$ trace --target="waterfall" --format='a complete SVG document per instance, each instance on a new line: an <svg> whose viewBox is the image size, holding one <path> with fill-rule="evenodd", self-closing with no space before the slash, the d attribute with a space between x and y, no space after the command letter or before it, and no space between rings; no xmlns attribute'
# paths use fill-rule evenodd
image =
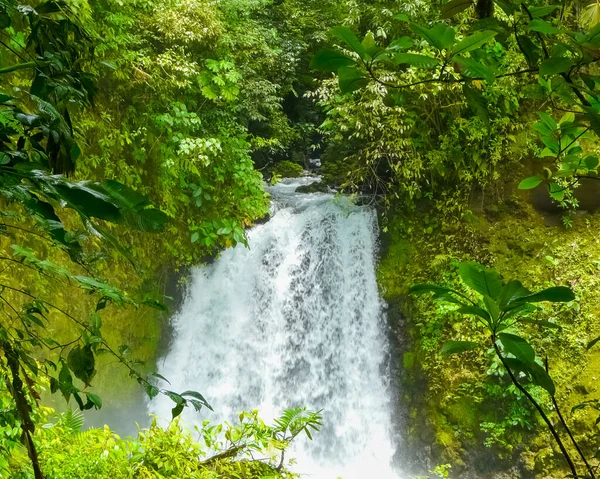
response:
<svg viewBox="0 0 600 479"><path fill-rule="evenodd" d="M215 411L185 412L184 419L189 425L200 424L205 418L215 422L233 419L240 410L258 409L266 422L287 408L305 406L312 410L323 409L324 425L312 442L300 437L289 455L299 459L294 470L308 477L322 479L397 478L390 463L394 453L391 404L388 380L386 325L384 305L378 294L375 272L377 229L376 215L370 208L354 206L349 200L322 193L298 194L295 187L312 182L314 177L286 181L269 188L273 199L273 213L269 221L249 231L249 248L240 245L223 253L214 263L195 270L182 309L173 319L174 337L168 353L159 363L159 373L170 380L174 391L190 389L202 392ZM158 398L151 403L150 412L169 419L172 402Z"/></svg>

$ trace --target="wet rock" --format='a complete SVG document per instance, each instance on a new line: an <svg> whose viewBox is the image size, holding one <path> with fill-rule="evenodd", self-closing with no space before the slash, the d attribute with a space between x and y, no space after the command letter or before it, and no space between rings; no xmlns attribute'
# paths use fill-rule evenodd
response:
<svg viewBox="0 0 600 479"><path fill-rule="evenodd" d="M329 187L324 183L319 181L306 185L299 186L296 190L297 193L318 193L316 192L325 193L329 193Z"/></svg>

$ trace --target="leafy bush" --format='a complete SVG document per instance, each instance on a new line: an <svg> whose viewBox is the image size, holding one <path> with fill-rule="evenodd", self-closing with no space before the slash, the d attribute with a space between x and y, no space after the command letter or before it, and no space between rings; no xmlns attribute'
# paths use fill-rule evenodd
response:
<svg viewBox="0 0 600 479"><path fill-rule="evenodd" d="M257 411L240 413L238 425L222 424L212 425L206 420L201 428L194 428L202 442L195 441L190 431L182 428L178 420L173 420L167 428L160 427L155 418L149 428L140 430L136 439L122 439L108 427L79 431L84 421L80 413L69 411L58 416L57 420L38 429L36 436L42 469L46 477L57 479L130 479L171 478L214 479L222 477L235 477L239 479L258 479L266 477L274 479L298 477L283 467L283 453L295 437L304 431L311 438L310 429L318 431L321 415L299 408L286 411L272 426L266 425L258 416ZM0 478L27 479L33 477L30 465L21 447L12 449L6 463L0 463ZM0 447L6 439L0 436Z"/></svg>
<svg viewBox="0 0 600 479"><path fill-rule="evenodd" d="M285 178L290 178L302 176L303 170L302 166L287 160L286 160L277 164L273 170L273 174Z"/></svg>

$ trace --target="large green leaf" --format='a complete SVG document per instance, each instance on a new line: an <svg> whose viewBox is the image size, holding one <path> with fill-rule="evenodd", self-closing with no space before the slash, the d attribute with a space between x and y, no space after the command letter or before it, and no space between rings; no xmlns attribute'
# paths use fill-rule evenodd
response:
<svg viewBox="0 0 600 479"><path fill-rule="evenodd" d="M531 7L530 6L529 11L534 18L540 18L548 15L552 13L559 8L560 8L560 5L550 5L548 6L535 7Z"/></svg>
<svg viewBox="0 0 600 479"><path fill-rule="evenodd" d="M549 35L558 33L559 29L555 27L551 24L541 19L537 18L530 22L529 27L531 30L539 33L543 33Z"/></svg>
<svg viewBox="0 0 600 479"><path fill-rule="evenodd" d="M574 60L566 57L552 57L543 61L541 65L539 71L540 75L551 75L565 72L571 68L574 64Z"/></svg>
<svg viewBox="0 0 600 479"><path fill-rule="evenodd" d="M451 341L444 344L441 350L441 355L449 355L456 354L475 349L480 345L474 342L466 341Z"/></svg>
<svg viewBox="0 0 600 479"><path fill-rule="evenodd" d="M463 87L463 91L467 104L470 109L477 117L481 119L485 126L489 128L489 112L487 102L483 96L482 93L466 84Z"/></svg>
<svg viewBox="0 0 600 479"><path fill-rule="evenodd" d="M548 301L551 302L567 302L575 300L575 295L570 288L563 286L558 286L556 287L552 287L530 295L522 297L514 301L513 303L532 303Z"/></svg>
<svg viewBox="0 0 600 479"><path fill-rule="evenodd" d="M461 305L462 306L464 305L461 301L456 298L456 296L461 297L465 297L460 293L452 289L430 284L415 284L409 289L409 293L417 295L421 295L427 293L433 293L433 297L435 300L448 302Z"/></svg>
<svg viewBox="0 0 600 479"><path fill-rule="evenodd" d="M511 354L521 361L527 364L531 363L535 361L535 353L533 347L524 339L516 335L505 333L500 333L498 336L506 352Z"/></svg>
<svg viewBox="0 0 600 479"><path fill-rule="evenodd" d="M338 71L339 86L342 93L346 93L354 91L365 87L369 83L369 79L365 77L362 72L358 69L354 67L341 67Z"/></svg>
<svg viewBox="0 0 600 479"><path fill-rule="evenodd" d="M432 57L424 55L409 53L399 53L393 56L394 62L398 65L405 64L418 67L425 68L430 68L434 67L438 65L438 60Z"/></svg>
<svg viewBox="0 0 600 479"><path fill-rule="evenodd" d="M334 49L326 48L317 52L313 57L309 66L314 69L326 71L336 72L339 68L351 66L355 64L355 60L345 55L341 52Z"/></svg>
<svg viewBox="0 0 600 479"><path fill-rule="evenodd" d="M470 57L457 56L454 60L459 67L460 73L467 77L474 79L483 79L489 84L495 83L496 75L495 70L485 65Z"/></svg>
<svg viewBox="0 0 600 479"><path fill-rule="evenodd" d="M447 49L454 44L456 31L452 28L440 23L435 25L429 29L416 24L411 24L410 26L413 32L424 38L430 45L439 50Z"/></svg>
<svg viewBox="0 0 600 479"><path fill-rule="evenodd" d="M490 316L488 312L482 308L476 306L464 305L456 310L458 313L470 315L474 315L483 319L487 324L491 325L491 320Z"/></svg>
<svg viewBox="0 0 600 479"><path fill-rule="evenodd" d="M452 55L456 55L463 54L467 52L471 51L481 46L496 36L499 32L488 30L479 31L467 37L462 40L452 48L451 53Z"/></svg>
<svg viewBox="0 0 600 479"><path fill-rule="evenodd" d="M441 9L440 16L441 19L448 19L465 10L470 7L474 4L474 0L451 0Z"/></svg>
<svg viewBox="0 0 600 479"><path fill-rule="evenodd" d="M498 304L501 310L505 310L510 304L514 300L530 295L531 293L528 289L524 287L520 281L516 280L510 280L502 289L499 295L498 300Z"/></svg>
<svg viewBox="0 0 600 479"><path fill-rule="evenodd" d="M358 38L350 28L340 26L333 28L331 32L333 36L337 38L346 44L350 49L359 54L359 56L364 57L366 51L364 46Z"/></svg>
<svg viewBox="0 0 600 479"><path fill-rule="evenodd" d="M88 387L91 380L95 374L95 360L94 355L89 345L84 346L83 348L77 345L71 349L67 358L67 363L69 368L77 378L84 382Z"/></svg>
<svg viewBox="0 0 600 479"><path fill-rule="evenodd" d="M552 379L546 371L540 365L535 362L529 363L525 363L518 359L514 358L504 358L504 360L511 370L524 372L530 376L533 384L540 386L553 396L555 393L555 386Z"/></svg>
<svg viewBox="0 0 600 479"><path fill-rule="evenodd" d="M495 300L496 300L503 286L502 278L498 273L475 262L466 262L459 265L459 274L464 283L482 295L486 295Z"/></svg>

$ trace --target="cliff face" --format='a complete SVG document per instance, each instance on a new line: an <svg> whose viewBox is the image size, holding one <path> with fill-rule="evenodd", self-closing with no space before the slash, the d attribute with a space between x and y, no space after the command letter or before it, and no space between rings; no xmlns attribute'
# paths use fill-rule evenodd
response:
<svg viewBox="0 0 600 479"><path fill-rule="evenodd" d="M540 198L516 193L490 205L478 202L458 220L440 214L424 205L411 212L398 209L389 214L387 232L383 234L378 276L381 291L389 306L389 318L397 343L394 372L400 393L398 397L399 427L406 443L399 454L413 458L415 472L428 470L437 464L452 464L450 477L497 478L558 477L563 466L562 457L553 450L553 442L539 418L508 382L492 355L483 351L443 358L438 351L446 341L459 339L486 340L477 325L452 312L453 307L411 297L406 293L410 285L419 282L434 282L461 287L456 272L457 262L472 260L494 267L507 279L518 279L531 289L567 284L576 292L577 300L557 308L545 307L535 317L559 323L563 328L540 331L535 325L519 331L533 343L538 354L547 354L552 376L557 386L557 400L577 439L590 455L594 456L593 439L597 411L585 410L571 414L571 407L584 401L597 398L600 375L600 349L586 351L586 342L600 335L598 288L600 281L600 213L596 213L596 194L586 199L591 205L571 216L564 227L560 211L539 208ZM550 401L538 390L538 397L548 406Z"/></svg>

